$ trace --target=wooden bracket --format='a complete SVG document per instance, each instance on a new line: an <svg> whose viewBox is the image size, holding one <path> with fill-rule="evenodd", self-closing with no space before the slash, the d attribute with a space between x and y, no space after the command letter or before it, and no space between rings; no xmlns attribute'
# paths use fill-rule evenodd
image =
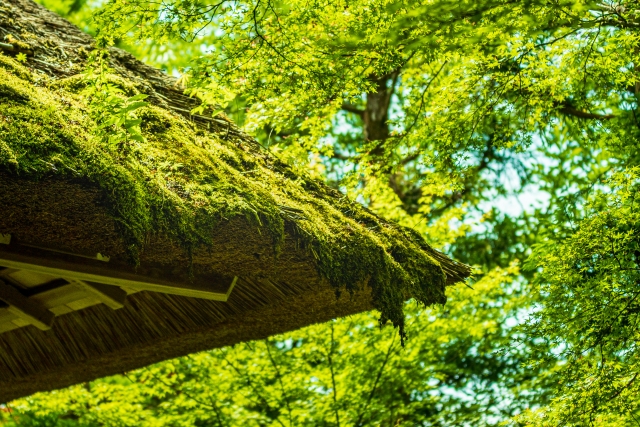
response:
<svg viewBox="0 0 640 427"><path fill-rule="evenodd" d="M35 326L41 330L47 330L51 328L55 315L38 303L28 299L13 287L0 280L0 299L9 305L8 310L26 322Z"/></svg>
<svg viewBox="0 0 640 427"><path fill-rule="evenodd" d="M31 246L11 243L5 250L0 244L0 266L16 269L36 272L79 283L102 302L115 309L122 307L125 289L136 291L147 291L219 301L227 301L237 281L237 277L213 275L199 276L194 280L166 273L161 268L147 269L141 266L135 269L122 264L114 264L104 259L100 261L76 256L58 251L49 251ZM118 289L108 290L106 285L124 289L122 294Z"/></svg>
<svg viewBox="0 0 640 427"><path fill-rule="evenodd" d="M89 282L73 279L65 279L70 283L74 283L80 285L100 301L112 309L116 310L124 307L125 301L127 296L127 292L118 287Z"/></svg>

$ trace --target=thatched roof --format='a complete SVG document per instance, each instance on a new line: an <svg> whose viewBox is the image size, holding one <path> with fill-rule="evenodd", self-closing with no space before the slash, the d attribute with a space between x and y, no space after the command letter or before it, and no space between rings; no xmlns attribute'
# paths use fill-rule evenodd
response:
<svg viewBox="0 0 640 427"><path fill-rule="evenodd" d="M127 95L148 94L151 106L139 110L145 142L139 142L125 155L99 139L84 90L86 59L93 48L93 40L66 21L29 0L7 0L0 9L0 115L0 402L124 371L180 355L264 337L376 307L397 326L402 326L402 302L411 297L426 304L445 303L444 288L469 276L469 269L429 247L417 233L384 221L335 190L296 172L268 153L223 116L209 117L188 114L197 102L184 95L171 77L143 64L122 50L111 49L112 82Z"/></svg>

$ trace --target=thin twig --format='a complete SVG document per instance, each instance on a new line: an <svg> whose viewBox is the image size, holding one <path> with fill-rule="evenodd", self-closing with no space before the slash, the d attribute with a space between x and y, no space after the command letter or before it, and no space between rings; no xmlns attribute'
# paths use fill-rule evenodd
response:
<svg viewBox="0 0 640 427"><path fill-rule="evenodd" d="M330 349L328 353L328 359L330 370L333 390L334 410L336 419L336 423L337 427L340 427L340 421L338 404L337 399L337 391L332 356L334 349L335 342L334 337L334 324L335 323L331 322L331 336Z"/></svg>
<svg viewBox="0 0 640 427"><path fill-rule="evenodd" d="M382 374L390 358L395 342L396 334L393 334L392 340L390 344L386 353L385 358L378 372L372 388L369 394L367 401L364 406L361 410L358 420L355 424L357 426L362 426L362 420L364 416L366 410L369 406L377 390L378 384L382 376Z"/></svg>
<svg viewBox="0 0 640 427"><path fill-rule="evenodd" d="M265 339L265 344L270 361L276 372L277 377L283 396L288 412L289 420L289 425L292 426L292 413L291 408L289 402L289 398L287 394L283 383L281 374L279 369L271 353L269 345L269 339Z"/></svg>

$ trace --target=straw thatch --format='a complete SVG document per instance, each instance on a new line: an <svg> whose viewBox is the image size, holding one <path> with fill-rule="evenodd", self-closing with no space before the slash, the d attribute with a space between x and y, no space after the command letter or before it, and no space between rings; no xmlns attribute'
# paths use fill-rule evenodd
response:
<svg viewBox="0 0 640 427"><path fill-rule="evenodd" d="M96 119L88 105L86 61L94 47L92 39L61 18L28 0L7 0L0 5L0 113L0 402L43 390L49 390L127 370L172 357L267 336L373 308L402 329L402 302L412 297L425 304L445 303L444 287L466 279L470 270L429 247L417 233L384 221L323 184L298 173L269 154L223 116L191 116L190 111L198 103L183 94L171 78L117 49L110 49L111 82L126 96L145 93L151 105L138 111L146 141L134 144L126 155L98 137Z"/></svg>

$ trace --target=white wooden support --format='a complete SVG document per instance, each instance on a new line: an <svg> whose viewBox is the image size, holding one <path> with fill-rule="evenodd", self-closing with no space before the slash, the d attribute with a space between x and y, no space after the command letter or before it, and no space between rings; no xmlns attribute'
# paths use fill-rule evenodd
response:
<svg viewBox="0 0 640 427"><path fill-rule="evenodd" d="M237 281L238 277L230 278L225 291L209 290L207 284L173 283L171 279L138 275L118 270L114 268L105 268L101 266L108 263L99 263L91 266L83 264L44 258L37 258L24 254L0 251L0 265L5 267L42 273L57 277L85 282L97 283L131 289L137 291L147 291L219 301L227 301Z"/></svg>
<svg viewBox="0 0 640 427"><path fill-rule="evenodd" d="M51 328L55 315L40 304L25 297L19 291L13 287L0 280L0 299L9 305L6 309L27 323L35 326L41 330L47 330Z"/></svg>
<svg viewBox="0 0 640 427"><path fill-rule="evenodd" d="M100 301L112 309L116 310L124 307L124 304L127 296L127 292L116 286L112 286L72 279L64 279L72 283L80 285Z"/></svg>

